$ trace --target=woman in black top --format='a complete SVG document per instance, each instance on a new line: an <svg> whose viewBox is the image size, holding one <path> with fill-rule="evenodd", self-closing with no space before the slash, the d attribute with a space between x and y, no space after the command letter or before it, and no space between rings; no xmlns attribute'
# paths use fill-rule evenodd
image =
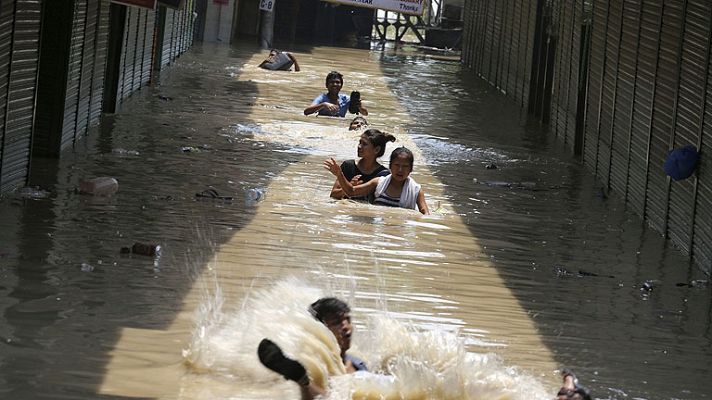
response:
<svg viewBox="0 0 712 400"><path fill-rule="evenodd" d="M359 160L350 160L344 161L341 165L341 169L348 180L354 185L358 185L367 182L376 177L381 176L386 176L390 173L388 169L377 162L377 158L383 156L387 142L393 142L397 139L392 135L376 129L368 129L360 136L357 153ZM346 197L337 180L332 188L330 196L335 199L342 199ZM367 197L358 197L351 200L370 201Z"/></svg>

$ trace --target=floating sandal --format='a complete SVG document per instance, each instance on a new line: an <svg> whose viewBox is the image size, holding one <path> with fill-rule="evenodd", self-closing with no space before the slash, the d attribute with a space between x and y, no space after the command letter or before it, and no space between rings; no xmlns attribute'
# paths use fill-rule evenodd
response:
<svg viewBox="0 0 712 400"><path fill-rule="evenodd" d="M299 362L286 357L278 345L268 339L263 339L260 343L257 351L260 362L269 369L282 375L285 379L294 381L305 387L309 383L309 379L305 369Z"/></svg>
<svg viewBox="0 0 712 400"><path fill-rule="evenodd" d="M199 193L196 193L195 196L197 198L207 198L231 201L233 200L233 198L229 196L220 196L218 192L214 189L210 188L212 189L207 189Z"/></svg>

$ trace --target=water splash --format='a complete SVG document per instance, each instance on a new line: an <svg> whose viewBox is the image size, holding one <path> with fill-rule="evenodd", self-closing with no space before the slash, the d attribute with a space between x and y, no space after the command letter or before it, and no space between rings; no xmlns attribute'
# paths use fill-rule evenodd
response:
<svg viewBox="0 0 712 400"><path fill-rule="evenodd" d="M346 374L340 359L338 346L332 334L307 312L308 306L316 299L325 295L324 291L292 277L281 281L266 289L251 291L238 307L230 309L218 287L198 310L198 319L190 347L184 351L185 363L194 373L228 377L239 380L242 393L263 393L271 388L273 396L288 397L296 387L260 365L255 350L261 338L267 337L279 344L286 354L300 361L307 369L312 380L321 386L329 388L328 399L462 399L550 399L542 384L522 371L506 365L496 354L467 352L463 338L456 332L447 332L439 329L425 330L392 317L384 310L369 316L365 327L354 333L354 345L350 352L366 360L372 372L366 373Z"/></svg>

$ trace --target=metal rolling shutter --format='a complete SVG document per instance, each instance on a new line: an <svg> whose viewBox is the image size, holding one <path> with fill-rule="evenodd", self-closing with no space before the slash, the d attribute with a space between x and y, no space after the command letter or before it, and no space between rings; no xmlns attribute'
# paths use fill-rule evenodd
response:
<svg viewBox="0 0 712 400"><path fill-rule="evenodd" d="M472 60L472 64L471 68L474 70L476 75L481 77L481 67L483 55L484 41L484 33L485 31L484 26L486 19L485 11L489 0L478 0L476 6L474 7L475 13L475 21L473 29Z"/></svg>
<svg viewBox="0 0 712 400"><path fill-rule="evenodd" d="M684 0L665 0L660 38L660 49L658 55L658 69L655 82L655 96L653 102L654 110L652 124L649 156L648 183L646 194L647 200L645 214L651 225L659 231L665 232L667 204L667 179L661 167L667 154L672 130L674 107L678 82L678 54L683 16Z"/></svg>
<svg viewBox="0 0 712 400"><path fill-rule="evenodd" d="M15 6L11 53L9 60L9 67L6 102L4 109L0 113L6 113L4 120L4 133L2 137L2 152L0 156L0 192L5 192L16 186L24 184L28 176L37 80L39 57L39 42L41 10L40 0L16 0ZM8 11L5 0L1 10L1 29L7 29L5 24Z"/></svg>
<svg viewBox="0 0 712 400"><path fill-rule="evenodd" d="M619 194L626 193L628 174L628 144L630 140L630 132L629 125L631 110L634 73L637 27L638 12L639 8L636 1L627 0L620 3L620 8L615 10L620 12L616 17L616 24L620 27L616 30L618 47L615 57L615 71L609 79L615 79L613 98L612 123L610 133L611 152L610 159L609 187ZM614 23L611 18L610 23Z"/></svg>
<svg viewBox="0 0 712 400"><path fill-rule="evenodd" d="M482 63L484 47L485 37L486 11L490 0L478 0L476 7L476 22L474 34L473 53L473 67L478 77L482 77Z"/></svg>
<svg viewBox="0 0 712 400"><path fill-rule="evenodd" d="M516 0L506 0L503 12L503 31L501 45L502 50L500 55L499 84L500 90L507 94L508 86L510 79L511 70L510 69L512 58L511 54L512 44L512 28L514 21L512 3Z"/></svg>
<svg viewBox="0 0 712 400"><path fill-rule="evenodd" d="M125 41L122 70L121 76L123 76L122 83L121 96L120 98L122 101L126 99L133 93L136 58L136 48L138 17L139 10L134 7L127 7L125 30Z"/></svg>
<svg viewBox="0 0 712 400"><path fill-rule="evenodd" d="M708 1L694 0L688 0L684 13L685 28L682 38L681 60L679 65L680 71L680 78L677 101L674 135L670 142L673 147L680 147L689 144L697 146L699 141L699 117L703 111L704 93L706 81L706 67L708 54L710 30L710 14L712 7ZM686 252L690 250L692 232L690 228L693 224L694 195L695 179L688 179L670 183L668 206L668 232L671 240Z"/></svg>
<svg viewBox="0 0 712 400"><path fill-rule="evenodd" d="M587 166L593 170L596 175L598 174L598 158L600 129L599 129L602 87L605 58L607 18L607 5L600 2L595 2L593 6L593 13L591 39L591 47L589 65L589 80L588 85L586 123L584 145L584 160Z"/></svg>
<svg viewBox="0 0 712 400"><path fill-rule="evenodd" d="M581 50L581 31L583 23L582 18L583 0L577 0L573 2L566 2L571 25L570 32L570 49L570 60L568 68L568 74L566 94L566 115L567 121L564 142L573 153L576 131L576 123L578 108L579 78L579 73Z"/></svg>
<svg viewBox="0 0 712 400"><path fill-rule="evenodd" d="M131 94L137 91L141 88L143 61L145 34L145 12L143 9L135 8L133 13L134 17L134 26L135 38L134 57L133 68L130 72L132 73Z"/></svg>
<svg viewBox="0 0 712 400"><path fill-rule="evenodd" d="M96 31L97 23L97 9L98 3L95 1L87 0L86 9L86 20L84 34L84 40L82 54L82 64L81 68L78 105L76 123L76 137L81 137L85 135L90 123L89 118L89 110L91 98L91 91L94 67Z"/></svg>
<svg viewBox="0 0 712 400"><path fill-rule="evenodd" d="M491 82L493 82L495 87L500 88L501 86L501 77L500 70L503 42L503 27L504 23L503 18L503 6L501 6L502 0L494 2L495 6L494 11L494 19L492 49L492 56L490 68L490 76Z"/></svg>
<svg viewBox="0 0 712 400"><path fill-rule="evenodd" d="M182 9L184 10L179 11L180 15L179 33L178 48L178 55L182 54L186 51L187 47L187 40L186 42L187 36L187 8Z"/></svg>
<svg viewBox="0 0 712 400"><path fill-rule="evenodd" d="M5 179L3 166L4 150L5 128L5 114L7 106L9 70L12 54L12 40L14 16L14 4L6 1L0 3L0 193L2 193Z"/></svg>
<svg viewBox="0 0 712 400"><path fill-rule="evenodd" d="M98 9L95 45L95 56L90 105L90 125L99 121L101 115L104 86L106 64L108 47L109 19L110 0L98 0Z"/></svg>
<svg viewBox="0 0 712 400"><path fill-rule="evenodd" d="M528 50L527 46L528 30L529 23L528 18L528 8L525 6L530 3L526 0L517 0L515 7L515 30L516 34L515 39L516 46L515 47L516 60L515 67L515 74L516 78L513 84L512 94L519 104L523 107L525 95L523 92L523 83L526 79L530 70L530 66L526 65L526 55Z"/></svg>
<svg viewBox="0 0 712 400"><path fill-rule="evenodd" d="M143 46L143 55L142 60L143 64L141 70L142 70L141 81L142 85L147 85L151 82L153 47L155 31L155 25L156 15L155 11L147 10L145 18L145 26L141 28L145 31Z"/></svg>
<svg viewBox="0 0 712 400"><path fill-rule="evenodd" d="M606 34L606 45L605 49L603 77L599 115L599 145L597 162L599 176L607 188L611 188L611 166L614 106L616 93L618 56L618 51L620 43L622 0L610 0L608 4L608 18Z"/></svg>
<svg viewBox="0 0 712 400"><path fill-rule="evenodd" d="M519 82L519 57L521 26L521 0L514 0L510 6L512 11L510 28L509 48L508 59L509 57L508 72L508 76L505 88L507 95L516 101L520 98L517 97L517 82Z"/></svg>
<svg viewBox="0 0 712 400"><path fill-rule="evenodd" d="M707 47L707 51L705 92L704 107L697 146L702 155L698 169L698 175L695 181L694 221L691 241L692 245L692 256L694 260L705 267L707 274L711 273L712 265L712 226L712 160L707 155L712 154L712 60ZM712 33L708 38L708 47L712 39Z"/></svg>
<svg viewBox="0 0 712 400"><path fill-rule="evenodd" d="M186 12L188 16L189 25L189 29L187 33L187 38L188 48L192 47L194 43L195 31L195 25L196 19L193 14L195 10L196 4L195 0L188 0L188 3Z"/></svg>
<svg viewBox="0 0 712 400"><path fill-rule="evenodd" d="M528 105L530 88L530 83L529 76L532 63L535 31L536 11L536 2L534 1L525 2L528 6L528 16L524 16L527 20L527 33L522 50L523 55L522 75L520 75L522 78L522 107L527 109Z"/></svg>
<svg viewBox="0 0 712 400"><path fill-rule="evenodd" d="M570 55L568 51L570 45L566 40L567 35L565 30L568 24L566 22L565 1L559 1L552 5L552 23L557 30L555 37L558 38L553 68L554 68L551 103L552 105L551 109L550 122L551 129L556 136L563 135L565 131L565 115L564 102L566 81L569 77L564 72L569 62L568 58Z"/></svg>
<svg viewBox="0 0 712 400"><path fill-rule="evenodd" d="M83 61L82 54L84 43L84 27L86 23L86 3L78 0L74 5L72 28L72 33L70 45L67 73L67 82L64 100L64 113L60 149L63 149L73 144L77 138L75 131L78 105L80 79Z"/></svg>
<svg viewBox="0 0 712 400"><path fill-rule="evenodd" d="M662 21L663 0L647 0L642 6L636 75L634 101L631 119L630 162L629 171L627 204L633 208L639 215L644 216L646 206L647 180L649 164L648 160L653 112L653 100L655 96L655 77L657 73L659 40Z"/></svg>
<svg viewBox="0 0 712 400"><path fill-rule="evenodd" d="M172 10L166 8L165 13L165 19L163 31L163 43L161 61L161 70L166 66L172 63L172 48L171 48L173 33L173 16L174 14Z"/></svg>
<svg viewBox="0 0 712 400"><path fill-rule="evenodd" d="M466 67L471 68L471 64L470 63L472 55L471 49L470 47L472 43L472 33L474 25L474 10L475 0L465 0L463 10L463 28L461 61Z"/></svg>
<svg viewBox="0 0 712 400"><path fill-rule="evenodd" d="M494 39L493 35L494 11L496 7L496 1L487 1L485 14L485 22L483 36L483 43L482 56L480 70L481 76L490 83L492 83L491 69L492 59L492 50Z"/></svg>

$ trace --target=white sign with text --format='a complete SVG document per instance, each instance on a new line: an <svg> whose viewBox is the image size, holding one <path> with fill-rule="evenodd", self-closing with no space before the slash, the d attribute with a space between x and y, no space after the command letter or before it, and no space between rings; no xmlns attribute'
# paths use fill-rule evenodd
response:
<svg viewBox="0 0 712 400"><path fill-rule="evenodd" d="M260 0L260 4L259 9L265 11L269 12L273 11L275 3L275 0Z"/></svg>
<svg viewBox="0 0 712 400"><path fill-rule="evenodd" d="M423 15L423 0L327 0L330 2L352 6L379 9L413 15Z"/></svg>

